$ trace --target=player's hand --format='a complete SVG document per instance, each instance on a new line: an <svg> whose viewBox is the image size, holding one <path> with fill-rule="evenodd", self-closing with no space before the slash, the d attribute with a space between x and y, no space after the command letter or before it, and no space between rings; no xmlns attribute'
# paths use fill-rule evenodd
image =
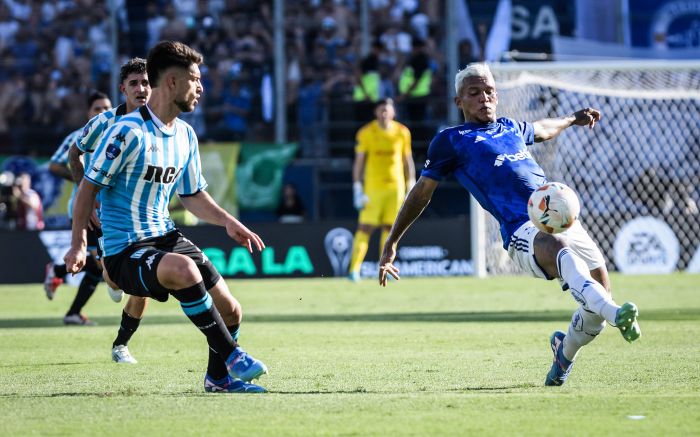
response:
<svg viewBox="0 0 700 437"><path fill-rule="evenodd" d="M583 126L587 126L592 129L595 125L601 118L601 114L599 110L591 108L586 108L578 111L574 113L575 119L573 123L574 125Z"/></svg>
<svg viewBox="0 0 700 437"><path fill-rule="evenodd" d="M265 248L265 245L261 238L255 233L251 231L241 223L235 219L226 223L226 230L228 235L237 242L248 249L251 254L253 251L253 246L255 246L259 252Z"/></svg>
<svg viewBox="0 0 700 437"><path fill-rule="evenodd" d="M399 280L399 269L393 265L393 261L396 255L396 245L385 245L384 250L380 259L379 264L379 285L385 287L388 279L387 275L391 275L394 279Z"/></svg>
<svg viewBox="0 0 700 437"><path fill-rule="evenodd" d="M355 182L353 185L353 202L355 209L360 210L364 208L369 199L367 195L364 193L362 183L360 182Z"/></svg>
<svg viewBox="0 0 700 437"><path fill-rule="evenodd" d="M80 272L84 266L86 261L86 250L78 248L78 249L71 247L65 255L63 259L66 267L66 271L74 274Z"/></svg>

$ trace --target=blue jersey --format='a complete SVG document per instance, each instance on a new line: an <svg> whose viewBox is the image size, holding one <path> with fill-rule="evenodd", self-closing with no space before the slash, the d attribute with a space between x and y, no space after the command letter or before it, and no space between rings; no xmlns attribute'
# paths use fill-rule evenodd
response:
<svg viewBox="0 0 700 437"><path fill-rule="evenodd" d="M484 209L491 213L499 222L504 248L508 247L511 236L524 222L528 221L527 204L530 194L537 188L546 182L544 172L531 155L526 146L534 143L534 129L531 123L519 122L506 118L500 118L495 122L487 124L469 123L446 129L437 134L430 144L425 165L422 175L439 181L453 172L460 184L472 194Z"/></svg>
<svg viewBox="0 0 700 437"><path fill-rule="evenodd" d="M124 250L131 243L145 239L164 235L175 228L169 216L168 204L174 189L181 196L193 195L206 188L206 182L201 174L201 166L196 135L192 127L176 118L173 126L169 128L153 117L149 109L145 106L119 120L106 131L93 153L93 157L90 167L86 167L85 179L104 188L101 197L102 204L100 213L103 235L103 249L106 256L114 255Z"/></svg>
<svg viewBox="0 0 700 437"><path fill-rule="evenodd" d="M69 162L69 153L70 147L78 141L82 131L83 130L79 129L67 135L59 147L50 159L50 162L65 166L68 166ZM77 189L77 185L73 184L73 189L68 204L68 217L72 219L72 208Z"/></svg>

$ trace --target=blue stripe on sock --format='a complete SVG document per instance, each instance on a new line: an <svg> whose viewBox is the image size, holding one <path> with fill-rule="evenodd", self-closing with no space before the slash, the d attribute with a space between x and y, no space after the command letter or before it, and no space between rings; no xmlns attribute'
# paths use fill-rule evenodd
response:
<svg viewBox="0 0 700 437"><path fill-rule="evenodd" d="M181 302L181 306L186 307L192 307L200 304L206 301L208 296L210 295L206 294L199 299L195 301L187 302Z"/></svg>
<svg viewBox="0 0 700 437"><path fill-rule="evenodd" d="M209 310L212 306L212 300L211 296L207 293L203 298L195 302L180 303L184 312L187 316L191 316L203 313Z"/></svg>

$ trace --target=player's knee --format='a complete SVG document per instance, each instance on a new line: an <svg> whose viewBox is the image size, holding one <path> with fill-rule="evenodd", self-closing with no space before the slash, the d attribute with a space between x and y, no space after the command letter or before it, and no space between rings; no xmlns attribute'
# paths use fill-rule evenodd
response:
<svg viewBox="0 0 700 437"><path fill-rule="evenodd" d="M158 267L158 278L160 283L165 287L171 289L179 289L193 285L202 281L202 277L193 260L188 257L180 255L170 254L164 257Z"/></svg>
<svg viewBox="0 0 700 437"><path fill-rule="evenodd" d="M567 240L558 235L543 233L545 232L539 232L535 239L536 248L538 246L542 250L552 254L555 256L562 249L568 246Z"/></svg>

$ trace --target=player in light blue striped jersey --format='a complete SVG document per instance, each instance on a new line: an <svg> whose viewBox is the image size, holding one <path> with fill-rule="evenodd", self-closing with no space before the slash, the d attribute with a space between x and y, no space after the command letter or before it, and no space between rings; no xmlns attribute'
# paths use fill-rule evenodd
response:
<svg viewBox="0 0 700 437"><path fill-rule="evenodd" d="M73 177L79 183L83 176L85 167L89 168L92 155L102 136L116 121L147 103L151 91L146 68L146 60L141 58L132 58L120 67L120 90L125 97L125 102L112 109L92 118L83 129L79 140L71 146L69 155ZM117 336L112 345L112 360L118 363L136 364L137 362L128 349L128 342L136 331L144 314L147 303L146 297L130 296L123 310ZM121 301L124 293L105 275L105 279L108 283L108 291L111 298L117 302ZM93 227L100 227L99 219L93 218Z"/></svg>
<svg viewBox="0 0 700 437"><path fill-rule="evenodd" d="M197 138L192 128L176 117L181 113L193 111L203 91L199 66L203 60L201 55L182 43L163 41L150 50L147 61L148 74L153 91L149 103L115 123L101 138L91 163L87 168L75 202L72 245L65 258L68 271L79 271L85 260L85 235L95 196L102 189L100 217L102 223L104 260L110 279L129 294L166 301L171 295L179 301L184 313L206 336L210 351L208 365L204 380L204 390L214 392L265 392L264 388L248 382L268 372L265 365L242 350L236 340L242 317L241 306L231 295L225 282L201 250L181 234L170 219L167 207L172 193L176 192L187 209L203 220L224 227L228 235L251 252L265 248L262 239L215 203L205 190L207 185L201 172Z"/></svg>
<svg viewBox="0 0 700 437"><path fill-rule="evenodd" d="M90 232L88 238L88 247L90 254L86 261L85 274L79 285L76 295L63 320L64 324L89 326L96 324L81 313L82 309L93 294L102 276L102 267L95 257L97 246L97 236L94 232ZM83 129L78 129L67 136L54 154L50 159L49 170L55 175L75 183L68 205L68 216L72 217L72 206L76 192L78 180L74 179L68 165L68 158L70 147L77 142ZM62 284L67 272L64 264L55 264L51 262L46 265L46 273L44 281L44 288L48 299L52 300L59 285ZM87 116L91 118L111 108L111 102L107 95L98 91L90 92L87 100L88 106Z"/></svg>

